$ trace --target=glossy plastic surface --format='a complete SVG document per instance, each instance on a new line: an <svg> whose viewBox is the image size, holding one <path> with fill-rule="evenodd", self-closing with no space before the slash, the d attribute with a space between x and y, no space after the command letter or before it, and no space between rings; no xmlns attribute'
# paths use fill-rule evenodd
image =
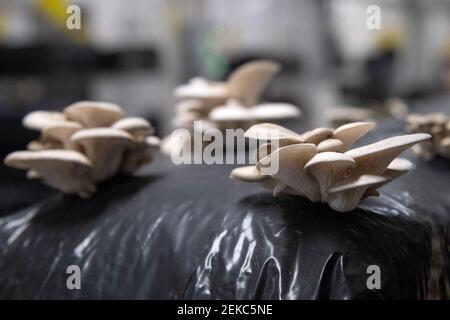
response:
<svg viewBox="0 0 450 320"><path fill-rule="evenodd" d="M450 163L440 159L427 163L417 160L407 151L406 156L416 163L417 169L381 189L381 197L367 199L352 213L336 213L326 206L290 196L274 198L260 187L227 179L232 166L211 166L197 165L177 167L167 166L158 161L137 177L121 177L105 183L91 201L57 194L29 207L0 217L0 298L114 298L256 299L356 299L449 298ZM379 265L381 272L381 290L369 290L366 285L368 265ZM69 290L66 285L68 265L78 265L81 270L81 290ZM385 127L379 137L369 136L368 141L400 133Z"/></svg>

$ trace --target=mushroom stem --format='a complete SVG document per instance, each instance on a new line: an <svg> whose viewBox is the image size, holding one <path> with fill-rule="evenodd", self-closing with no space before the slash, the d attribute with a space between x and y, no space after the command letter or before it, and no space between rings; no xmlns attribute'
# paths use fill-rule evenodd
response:
<svg viewBox="0 0 450 320"><path fill-rule="evenodd" d="M83 151L91 161L93 166L92 175L95 181L102 181L114 175L118 170L122 162L126 150L132 145L133 137L124 131L116 129L106 128L95 128L93 129L86 129L76 132L72 137L72 141L80 146Z"/></svg>
<svg viewBox="0 0 450 320"><path fill-rule="evenodd" d="M314 144L293 144L277 149L269 155L260 160L257 164L257 168L261 171L262 168L269 168L273 169L277 168L276 172L271 173L270 175L278 179L299 193L304 195L311 201L315 202L320 200L320 189L315 179L307 172L303 170L305 164L318 153Z"/></svg>

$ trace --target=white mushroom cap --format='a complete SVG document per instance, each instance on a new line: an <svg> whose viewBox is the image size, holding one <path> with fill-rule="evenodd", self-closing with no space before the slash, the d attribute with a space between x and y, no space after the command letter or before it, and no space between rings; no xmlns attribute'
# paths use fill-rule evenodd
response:
<svg viewBox="0 0 450 320"><path fill-rule="evenodd" d="M46 150L51 149L62 149L63 147L62 143L58 141L52 140L43 141L37 140L31 140L27 145L27 150L34 151Z"/></svg>
<svg viewBox="0 0 450 320"><path fill-rule="evenodd" d="M241 99L245 105L250 106L255 105L258 101L263 91L274 76L281 68L279 64L275 62L267 60L255 60L242 65L232 72L228 78L227 83L229 94L234 97Z"/></svg>
<svg viewBox="0 0 450 320"><path fill-rule="evenodd" d="M329 128L317 128L310 131L306 132L301 135L301 138L307 143L319 144L320 142L329 138L333 136L333 130Z"/></svg>
<svg viewBox="0 0 450 320"><path fill-rule="evenodd" d="M344 144L341 140L337 139L327 139L320 142L317 146L317 147L318 152L343 152L344 150Z"/></svg>
<svg viewBox="0 0 450 320"><path fill-rule="evenodd" d="M186 99L188 100L183 100L178 102L175 107L177 115L178 114L183 114L187 112L193 112L191 111L198 112L202 112L206 111L208 106L206 105L204 101L196 99Z"/></svg>
<svg viewBox="0 0 450 320"><path fill-rule="evenodd" d="M333 134L335 138L341 140L344 144L344 150L346 150L355 142L374 128L375 128L376 124L372 122L352 122L354 123L349 123L341 126L335 130Z"/></svg>
<svg viewBox="0 0 450 320"><path fill-rule="evenodd" d="M28 170L35 173L34 175L40 177L49 185L66 193L78 193L82 196L87 197L91 195L95 190L95 185L89 176L89 172L92 166L90 161L82 154L78 152L70 150L44 150L42 151L19 151L9 154L4 161L6 165L20 169Z"/></svg>
<svg viewBox="0 0 450 320"><path fill-rule="evenodd" d="M375 143L347 151L345 154L353 158L356 162L357 166L353 172L354 176L365 174L381 175L392 161L401 153L406 149L417 143L430 139L432 135L420 133L413 134L398 136L379 141Z"/></svg>
<svg viewBox="0 0 450 320"><path fill-rule="evenodd" d="M66 120L64 114L60 112L48 111L34 111L29 113L23 118L22 122L23 126L29 129L34 130L41 131L45 127L50 126L56 123L61 122Z"/></svg>
<svg viewBox="0 0 450 320"><path fill-rule="evenodd" d="M413 169L414 165L408 160L403 158L396 158L391 162L387 168L383 173L383 177L387 177L391 180L384 181L374 185L370 186L365 192L363 196L363 199L370 196L375 197L379 196L379 192L377 190L386 184L395 179L405 174L412 169Z"/></svg>
<svg viewBox="0 0 450 320"><path fill-rule="evenodd" d="M33 170L28 170L26 174L26 177L31 180L36 179L41 179L41 177L39 173L37 171Z"/></svg>
<svg viewBox="0 0 450 320"><path fill-rule="evenodd" d="M335 152L323 152L317 154L310 160L305 165L304 169L315 177L319 183L322 199L326 199L329 189L336 184L350 177L350 172L356 165L355 161L350 157L344 154Z"/></svg>
<svg viewBox="0 0 450 320"><path fill-rule="evenodd" d="M258 170L256 166L252 165L250 166L239 167L234 169L233 169L230 175L230 177L236 179L247 182L260 182L271 178L269 176L261 175L260 171Z"/></svg>
<svg viewBox="0 0 450 320"><path fill-rule="evenodd" d="M397 119L404 119L404 117L408 114L409 110L409 108L407 104L402 99L398 98L388 98L385 102L384 104L391 115L392 115Z"/></svg>
<svg viewBox="0 0 450 320"><path fill-rule="evenodd" d="M9 166L14 168L28 170L33 168L31 167L38 167L43 165L47 165L46 161L51 162L61 162L76 163L85 166L90 167L91 165L90 161L82 154L78 152L69 150L44 150L40 151L17 151L10 154L5 158L4 163Z"/></svg>
<svg viewBox="0 0 450 320"><path fill-rule="evenodd" d="M296 118L301 116L301 110L295 106L291 104L285 103L264 103L255 106L251 108L253 118L259 121L266 121L270 120L292 118Z"/></svg>
<svg viewBox="0 0 450 320"><path fill-rule="evenodd" d="M409 123L413 124L422 125L426 123L428 119L426 116L427 115L417 114L410 114L406 117L406 121Z"/></svg>
<svg viewBox="0 0 450 320"><path fill-rule="evenodd" d="M239 122L243 121L244 122L253 120L253 116L251 110L247 107L243 106L239 101L232 99L228 100L226 105L215 107L209 114L209 120L217 122Z"/></svg>
<svg viewBox="0 0 450 320"><path fill-rule="evenodd" d="M364 195L366 190L370 187L376 185L389 181L388 177L379 176L375 175L363 175L355 179L336 186L330 189L327 201L330 207L337 211L342 212L346 212L354 209L358 204Z"/></svg>
<svg viewBox="0 0 450 320"><path fill-rule="evenodd" d="M71 139L72 134L83 128L82 127L81 124L71 121L64 121L62 122L56 123L52 125L45 127L42 132L42 138L44 141L49 140L54 140L59 141L62 145L64 149L74 149L73 143L72 143Z"/></svg>
<svg viewBox="0 0 450 320"><path fill-rule="evenodd" d="M139 117L128 117L121 119L116 122L112 125L112 128L123 130L131 134L136 138L146 136L154 133L154 129L150 122L143 118Z"/></svg>
<svg viewBox="0 0 450 320"><path fill-rule="evenodd" d="M291 143L300 143L305 142L300 135L292 131L281 126L269 123L262 123L251 126L245 133L244 136L251 139L264 140L282 140L287 141Z"/></svg>
<svg viewBox="0 0 450 320"><path fill-rule="evenodd" d="M116 104L107 102L87 101L81 101L72 104L68 106L64 109L64 114L66 115L67 119L81 123L84 127L88 128L101 127L107 127L111 125L115 122L122 118L124 114L122 108Z"/></svg>
<svg viewBox="0 0 450 320"><path fill-rule="evenodd" d="M386 176L392 179L395 179L403 175L408 172L414 168L414 166L412 162L404 158L395 158L388 166L386 170L383 172L383 176Z"/></svg>
<svg viewBox="0 0 450 320"><path fill-rule="evenodd" d="M271 165L273 167L272 161L278 161L278 172L270 176L276 178L299 193L303 195L313 202L320 200L320 190L316 181L308 172L304 171L304 165L313 157L318 153L314 144L304 144L294 144L279 148L274 151L269 155L260 160L257 164L257 169Z"/></svg>
<svg viewBox="0 0 450 320"><path fill-rule="evenodd" d="M91 161L93 165L92 175L95 181L102 181L116 174L121 164L125 152L127 148L131 147L134 138L126 132L118 129L110 128L94 128L81 130L72 135L72 141L80 146L84 152Z"/></svg>
<svg viewBox="0 0 450 320"><path fill-rule="evenodd" d="M155 136L149 136L145 138L145 143L146 143L148 147L154 148L155 147L159 147L161 144L161 139Z"/></svg>
<svg viewBox="0 0 450 320"><path fill-rule="evenodd" d="M174 94L177 99L226 99L229 95L227 88L225 83L209 81L205 79L196 77L191 79L188 84L180 86L175 89Z"/></svg>

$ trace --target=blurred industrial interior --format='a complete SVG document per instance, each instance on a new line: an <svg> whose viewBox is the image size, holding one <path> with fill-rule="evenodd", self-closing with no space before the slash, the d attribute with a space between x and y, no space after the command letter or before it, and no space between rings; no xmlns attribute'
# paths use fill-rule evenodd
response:
<svg viewBox="0 0 450 320"><path fill-rule="evenodd" d="M173 89L193 76L201 76L211 79L225 79L229 72L244 62L257 58L269 58L282 63L283 71L269 87L266 98L295 104L303 110L302 123L306 130L324 121L324 109L339 105L373 106L390 97L400 97L413 104L446 94L450 80L450 0L218 0L76 0L0 0L0 152L2 159L8 152L24 148L27 142L38 134L21 127L21 119L27 112L37 109L59 110L74 101L91 99L110 101L120 104L128 114L146 117L154 123L160 137L168 133L174 108ZM2 204L1 213L14 209L12 181L29 185L22 177L23 173L1 167L1 190L11 202ZM67 30L66 25L66 6L74 3L81 8L82 30ZM375 4L381 8L381 30L370 30L366 27L367 7ZM29 197L31 201L42 196L34 191ZM42 193L52 192L43 186Z"/></svg>

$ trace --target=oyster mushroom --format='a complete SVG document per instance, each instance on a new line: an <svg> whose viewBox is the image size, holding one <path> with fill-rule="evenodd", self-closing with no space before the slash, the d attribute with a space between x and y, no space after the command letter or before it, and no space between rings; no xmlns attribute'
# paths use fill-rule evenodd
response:
<svg viewBox="0 0 450 320"><path fill-rule="evenodd" d="M42 132L42 138L40 138L44 141L57 141L61 144L64 149L70 150L75 148L71 140L72 134L83 128L82 127L81 124L71 121L65 121L57 123L52 125L45 127Z"/></svg>
<svg viewBox="0 0 450 320"><path fill-rule="evenodd" d="M450 157L450 136L441 140L440 144L440 148L445 156Z"/></svg>
<svg viewBox="0 0 450 320"><path fill-rule="evenodd" d="M9 166L20 169L29 170L28 175L35 178L40 177L44 182L50 186L60 190L65 193L77 193L83 197L88 197L94 193L96 189L93 181L90 176L90 172L92 165L90 161L82 154L76 151L68 150L44 150L40 151L18 151L12 153L5 158L4 163Z"/></svg>
<svg viewBox="0 0 450 320"><path fill-rule="evenodd" d="M305 143L303 144L293 144L279 148L274 151L270 154L259 161L256 166L261 172L261 168L273 165L272 161L278 161L278 172L271 174L271 176L282 181L285 185L290 187L300 194L304 195L306 197L311 201L315 202L320 200L320 189L315 179L308 172L304 171L304 165L313 157L318 153L315 145Z"/></svg>
<svg viewBox="0 0 450 320"><path fill-rule="evenodd" d="M53 149L62 149L63 147L62 143L58 141L52 140L43 141L37 140L32 140L34 141L30 141L27 145L27 150L34 151L44 150Z"/></svg>
<svg viewBox="0 0 450 320"><path fill-rule="evenodd" d="M234 169L233 169L230 175L230 177L236 179L247 182L259 182L270 179L270 177L265 175L262 175L256 166L252 165L250 166L239 167Z"/></svg>
<svg viewBox="0 0 450 320"><path fill-rule="evenodd" d="M142 139L147 136L154 133L154 129L152 125L146 119L139 117L128 117L121 119L116 122L111 126L112 128L122 130L127 132L134 136L137 140Z"/></svg>
<svg viewBox="0 0 450 320"><path fill-rule="evenodd" d="M318 153L319 152L341 152L345 150L344 148L344 144L341 140L337 139L327 139L320 142L317 146Z"/></svg>
<svg viewBox="0 0 450 320"><path fill-rule="evenodd" d="M161 139L155 136L149 136L145 138L145 143L146 143L148 147L152 148L156 148L160 147L161 143Z"/></svg>
<svg viewBox="0 0 450 320"><path fill-rule="evenodd" d="M386 176L392 179L395 179L405 174L411 170L412 170L414 166L413 163L406 159L402 158L395 158L388 166L384 172L383 171L383 176Z"/></svg>
<svg viewBox="0 0 450 320"><path fill-rule="evenodd" d="M319 144L320 142L329 138L333 136L333 130L329 128L316 128L301 135L302 140L307 143Z"/></svg>
<svg viewBox="0 0 450 320"><path fill-rule="evenodd" d="M367 189L372 186L382 184L388 182L390 178L376 175L362 175L348 182L335 186L329 190L329 194L327 198L327 201L330 207L339 212L345 212L353 210L358 204L364 195Z"/></svg>
<svg viewBox="0 0 450 320"><path fill-rule="evenodd" d="M375 197L379 196L379 192L377 190L392 180L396 179L410 171L414 166L409 160L402 158L395 158L389 165L383 173L383 176L387 177L391 179L369 187L364 193L363 198L371 196Z"/></svg>
<svg viewBox="0 0 450 320"><path fill-rule="evenodd" d="M81 123L84 127L88 128L101 127L107 127L111 125L115 122L122 118L124 114L121 107L116 104L107 102L85 101L81 101L72 104L68 106L64 109L64 113L68 120L69 120Z"/></svg>
<svg viewBox="0 0 450 320"><path fill-rule="evenodd" d="M251 109L241 104L238 100L234 99L229 99L226 105L215 107L209 114L209 119L216 122L242 122L249 121L253 120L253 115L252 117Z"/></svg>
<svg viewBox="0 0 450 320"><path fill-rule="evenodd" d="M258 121L263 121L279 119L295 118L300 117L302 113L298 108L291 104L285 103L264 103L255 106L251 108L252 117Z"/></svg>
<svg viewBox="0 0 450 320"><path fill-rule="evenodd" d="M334 209L338 211L349 211L356 207L359 201L365 197L378 195L377 189L392 180L399 177L412 169L413 165L409 160L396 157L407 148L431 138L429 134L420 133L394 137L342 153L344 144L349 146L375 126L371 122L360 122L342 126L334 131L327 128L319 128L305 133L301 135L279 126L267 123L255 125L245 132L245 136L252 139L263 139L271 138L280 142L280 148L270 143L262 144L256 151L257 164L255 168L236 169L232 176L244 181L258 182L265 187L273 190L274 197L281 193L297 195L308 198L309 200L326 202ZM271 168L273 172L266 171L267 167ZM260 175L271 177L263 179ZM334 138L327 138L332 134Z"/></svg>
<svg viewBox="0 0 450 320"><path fill-rule="evenodd" d="M284 142L288 144L303 143L304 141L300 135L292 131L281 126L269 123L263 123L261 124L257 124L252 126L245 132L244 136L251 139L262 140L279 140L280 142Z"/></svg>
<svg viewBox="0 0 450 320"><path fill-rule="evenodd" d="M122 162L125 151L132 146L133 138L129 133L118 129L110 128L93 128L81 130L72 135L71 140L80 147L83 152L90 160L93 166L92 175L95 181L102 181L116 174Z"/></svg>
<svg viewBox="0 0 450 320"><path fill-rule="evenodd" d="M34 111L29 113L23 118L22 122L23 126L29 129L33 130L40 131L44 128L66 120L65 116L62 112L48 111Z"/></svg>
<svg viewBox="0 0 450 320"><path fill-rule="evenodd" d="M203 111L204 109L204 102L200 100L196 99L187 99L178 102L175 107L176 112L178 113L182 113L192 111Z"/></svg>
<svg viewBox="0 0 450 320"><path fill-rule="evenodd" d="M418 155L427 160L430 160L437 155L440 155L447 158L450 158L450 151L448 146L450 142L450 122L449 117L442 113L431 113L429 114L412 114L407 117L407 124L406 128L408 132L424 132L431 133L433 137L431 140L413 147L413 152Z"/></svg>
<svg viewBox="0 0 450 320"><path fill-rule="evenodd" d="M121 172L130 173L134 171L143 165L151 161L152 159L152 149L160 146L160 139L154 136L150 136L145 138L141 141L133 144L125 151L122 165L121 166Z"/></svg>
<svg viewBox="0 0 450 320"><path fill-rule="evenodd" d="M229 94L225 83L209 81L205 79L196 77L191 79L188 84L182 85L175 89L174 94L177 99L196 99L201 100L206 102L215 101L223 101L229 97Z"/></svg>
<svg viewBox="0 0 450 320"><path fill-rule="evenodd" d="M245 105L250 106L257 104L261 94L275 74L278 73L281 68L279 64L268 60L257 60L255 61L249 62L239 67L231 73L227 81L227 88L230 96L241 99Z"/></svg>
<svg viewBox="0 0 450 320"><path fill-rule="evenodd" d="M26 177L31 180L37 179L41 179L41 177L39 173L35 170L28 170L26 174Z"/></svg>
<svg viewBox="0 0 450 320"><path fill-rule="evenodd" d="M344 145L343 147L346 151L351 145L374 128L375 128L376 124L372 122L352 122L354 123L349 123L341 126L335 130L334 130L333 134L334 138L341 140Z"/></svg>
<svg viewBox="0 0 450 320"><path fill-rule="evenodd" d="M325 201L328 194L328 190L333 186L349 177L351 171L356 165L355 161L350 157L344 154L335 152L323 152L317 154L305 164L304 169L317 179L320 189L322 200Z"/></svg>
<svg viewBox="0 0 450 320"><path fill-rule="evenodd" d="M364 174L381 175L392 161L401 153L406 149L420 142L426 141L431 138L431 135L422 133L416 133L418 134L413 134L398 136L382 140L372 144L350 150L344 153L355 160L357 165L351 174L355 177Z"/></svg>

